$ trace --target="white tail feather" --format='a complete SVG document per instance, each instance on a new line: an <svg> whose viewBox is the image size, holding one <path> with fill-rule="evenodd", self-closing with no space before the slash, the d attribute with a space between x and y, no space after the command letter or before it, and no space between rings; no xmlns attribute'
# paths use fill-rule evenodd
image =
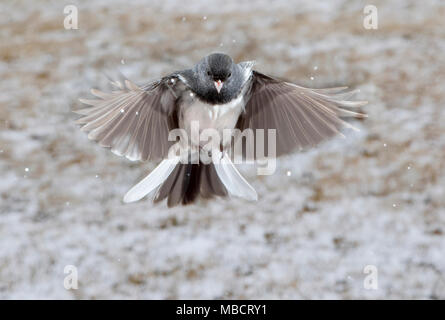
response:
<svg viewBox="0 0 445 320"><path fill-rule="evenodd" d="M137 184L130 189L124 196L123 201L126 203L138 201L151 192L164 182L172 172L178 163L179 163L180 157L169 158L164 160L146 177Z"/></svg>
<svg viewBox="0 0 445 320"><path fill-rule="evenodd" d="M241 175L232 162L227 153L225 153L219 163L215 163L215 168L219 178L226 188L230 195L243 198L249 200L256 201L258 198L257 194L255 190Z"/></svg>

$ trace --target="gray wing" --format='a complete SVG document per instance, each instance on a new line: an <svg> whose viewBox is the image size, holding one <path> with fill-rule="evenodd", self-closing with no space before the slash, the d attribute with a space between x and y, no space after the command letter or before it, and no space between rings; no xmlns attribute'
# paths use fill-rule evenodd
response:
<svg viewBox="0 0 445 320"><path fill-rule="evenodd" d="M340 93L347 88L317 89L311 89L298 86L290 83L275 79L253 70L250 92L245 108L238 121L237 128L241 130L248 129L265 129L265 136L267 137L267 129L276 129L276 156L290 153L296 150L313 146L328 138L341 134L340 130L344 127L356 129L348 123L341 119L341 117L353 117L364 118L365 114L351 111L344 108L355 107L365 105L367 101L350 101L346 100L355 92Z"/></svg>
<svg viewBox="0 0 445 320"><path fill-rule="evenodd" d="M140 88L126 79L123 85L120 81L111 82L118 89L107 94L92 88L91 93L100 99L79 99L83 103L93 107L73 111L83 116L76 123L83 125L81 130L88 132L88 138L98 142L101 146L110 148L116 154L126 157L131 160L156 160L167 156L169 148L173 142L168 141L169 130L177 128L176 105L176 92L179 81L174 74Z"/></svg>

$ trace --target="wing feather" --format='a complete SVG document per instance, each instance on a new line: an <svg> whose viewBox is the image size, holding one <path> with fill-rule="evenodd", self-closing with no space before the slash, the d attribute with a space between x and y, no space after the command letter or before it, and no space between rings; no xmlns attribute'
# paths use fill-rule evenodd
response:
<svg viewBox="0 0 445 320"><path fill-rule="evenodd" d="M277 156L293 152L294 150L306 148L316 145L325 140L336 135L345 136L340 132L344 127L358 130L342 119L342 117L350 117L363 118L367 116L360 112L347 109L365 105L367 101L348 101L356 91L343 92L348 87L343 87L323 89L311 89L302 87L264 75L253 70L251 88L245 108L238 121L237 128L241 130L248 129L276 129L277 142L276 147Z"/></svg>
<svg viewBox="0 0 445 320"><path fill-rule="evenodd" d="M177 127L174 115L176 111L176 97L174 85L179 82L175 74L140 88L129 80L123 80L124 85L119 81L110 81L118 90L106 93L93 88L90 92L99 99L80 99L81 102L91 107L73 111L83 116L75 122L82 125L81 130L88 132L88 138L97 142L102 146L110 148L113 153L124 156L132 160L157 160L166 157L172 142L168 141L168 131ZM176 81L168 81L174 78Z"/></svg>

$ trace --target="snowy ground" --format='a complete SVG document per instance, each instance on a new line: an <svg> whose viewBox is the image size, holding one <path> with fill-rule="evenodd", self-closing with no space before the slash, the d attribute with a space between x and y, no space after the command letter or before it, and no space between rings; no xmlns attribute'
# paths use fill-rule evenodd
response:
<svg viewBox="0 0 445 320"><path fill-rule="evenodd" d="M362 26L366 1L250 1L198 2L180 1L79 1L79 30L64 30L63 1L48 1L1 1L0 6L0 269L0 298L50 298L73 299L110 298L305 298L342 299L365 298L445 298L445 19L445 3L440 1L372 1L379 11L379 30L365 30ZM289 79L304 86L323 87L345 84L362 90L358 97L368 100L369 120L355 123L362 132L345 132L347 139L331 141L314 150L281 159L275 176L256 176L254 168L242 168L260 196L257 204L238 200L220 200L172 209L145 201L129 205L121 203L123 194L155 165L131 163L94 144L73 124L76 116L69 111L80 106L76 98L88 95L89 87L106 88L103 73L118 68L138 84L193 64L211 51L226 51L237 61L255 59L261 71ZM80 282L78 290L66 290L63 285L65 265L76 265ZM363 287L365 265L378 267L378 290L368 290Z"/></svg>

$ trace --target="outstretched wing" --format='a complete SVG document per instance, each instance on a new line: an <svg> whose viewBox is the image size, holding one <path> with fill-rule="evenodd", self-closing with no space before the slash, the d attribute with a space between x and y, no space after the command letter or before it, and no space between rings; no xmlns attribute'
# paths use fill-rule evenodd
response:
<svg viewBox="0 0 445 320"><path fill-rule="evenodd" d="M346 100L355 93L353 92L341 93L347 88L317 89L311 89L298 86L290 83L275 79L253 70L250 92L244 111L241 115L236 127L241 130L248 129L264 129L266 138L268 129L276 129L276 155L278 156L315 145L326 139L341 133L340 130L344 127L355 129L352 125L342 120L341 117L353 117L364 118L365 114L351 111L344 108L356 107L366 105L367 101L350 101Z"/></svg>
<svg viewBox="0 0 445 320"><path fill-rule="evenodd" d="M126 157L131 160L154 160L165 158L172 143L168 139L169 130L177 128L176 105L176 92L179 81L174 74L140 88L129 80L125 80L123 85L120 81L110 82L118 89L107 94L92 88L91 93L100 99L80 99L80 101L93 107L73 111L84 116L76 121L84 126L80 130L89 132L88 138L97 142L104 147L110 147L113 153Z"/></svg>

